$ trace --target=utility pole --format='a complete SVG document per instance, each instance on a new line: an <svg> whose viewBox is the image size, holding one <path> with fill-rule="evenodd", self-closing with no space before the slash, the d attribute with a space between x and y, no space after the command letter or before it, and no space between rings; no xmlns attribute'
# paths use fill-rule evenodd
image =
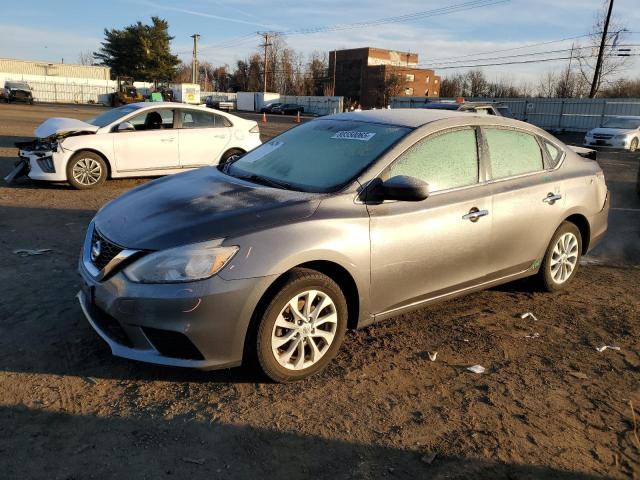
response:
<svg viewBox="0 0 640 480"><path fill-rule="evenodd" d="M269 32L265 32L260 34L264 39L264 42L260 46L264 48L264 63L263 67L264 75L264 83L263 92L266 93L267 89L267 48L272 45L269 41Z"/></svg>
<svg viewBox="0 0 640 480"><path fill-rule="evenodd" d="M194 84L198 83L198 78L199 68L197 56L198 41L201 35L197 34L194 34L190 37L194 40L193 50L192 65L192 83Z"/></svg>
<svg viewBox="0 0 640 480"><path fill-rule="evenodd" d="M336 90L335 92L336 84L336 70L337 56L337 52L338 51L334 50L334 57L333 72L332 91L332 96L336 96Z"/></svg>
<svg viewBox="0 0 640 480"><path fill-rule="evenodd" d="M601 42L594 74L589 97L594 98L597 92L597 87L599 83L599 79L602 65L603 56L607 38L608 29L612 12L614 0L609 0L609 4L608 11L603 29Z"/></svg>

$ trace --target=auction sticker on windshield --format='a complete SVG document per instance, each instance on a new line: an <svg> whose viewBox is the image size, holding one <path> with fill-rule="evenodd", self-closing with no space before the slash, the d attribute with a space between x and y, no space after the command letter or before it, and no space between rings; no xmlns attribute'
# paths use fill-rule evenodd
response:
<svg viewBox="0 0 640 480"><path fill-rule="evenodd" d="M364 141L368 141L375 136L374 132L345 131L344 131L338 131L330 138L338 139L342 139Z"/></svg>

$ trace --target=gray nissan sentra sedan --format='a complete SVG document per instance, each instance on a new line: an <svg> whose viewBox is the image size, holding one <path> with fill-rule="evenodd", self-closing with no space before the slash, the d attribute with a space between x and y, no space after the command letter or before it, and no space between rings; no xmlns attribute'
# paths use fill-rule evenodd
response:
<svg viewBox="0 0 640 480"><path fill-rule="evenodd" d="M567 287L575 275L581 256L595 246L607 229L609 196L602 171L594 160L583 158L549 134L529 124L498 117L446 111L416 109L357 112L326 117L302 124L223 166L206 168L146 183L106 205L90 223L79 265L83 287L77 296L87 319L117 356L159 364L207 369L233 367L253 358L274 381L294 381L322 371L336 353L347 329L361 327L429 304L535 274L549 292Z"/></svg>

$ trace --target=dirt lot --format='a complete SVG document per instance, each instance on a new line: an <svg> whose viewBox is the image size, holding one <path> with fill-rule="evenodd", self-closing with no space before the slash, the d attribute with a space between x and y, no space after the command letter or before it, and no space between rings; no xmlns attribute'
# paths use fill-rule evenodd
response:
<svg viewBox="0 0 640 480"><path fill-rule="evenodd" d="M145 180L110 181L98 191L79 192L64 185L48 185L25 181L10 188L0 181L0 422L0 477L8 479L171 478L485 478L489 479L574 478L638 478L640 474L640 442L633 432L631 400L640 413L640 203L632 190L639 157L620 153L603 153L601 161L614 197L609 237L582 266L572 290L557 294L538 293L525 281L431 307L349 334L337 359L321 376L294 385L267 384L247 368L205 373L149 366L112 357L107 347L84 320L74 297L79 285L75 271L77 257L87 223L102 204ZM0 105L0 177L10 172L16 153L13 142L29 136L40 121L52 116L91 117L98 109L83 107ZM53 251L42 256L20 257L12 251L21 248L49 248ZM262 129L266 137L293 124L287 117ZM464 368L477 363L487 367L486 374L473 374ZM526 311L534 311L538 321L518 317ZM601 345L619 346L622 350L595 351ZM438 351L437 360L431 363L428 352Z"/></svg>

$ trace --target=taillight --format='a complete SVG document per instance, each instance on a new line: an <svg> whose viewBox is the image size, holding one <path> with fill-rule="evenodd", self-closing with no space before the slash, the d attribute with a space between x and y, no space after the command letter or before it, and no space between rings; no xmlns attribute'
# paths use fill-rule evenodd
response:
<svg viewBox="0 0 640 480"><path fill-rule="evenodd" d="M260 126L256 125L248 131L251 133L260 133L259 127Z"/></svg>

